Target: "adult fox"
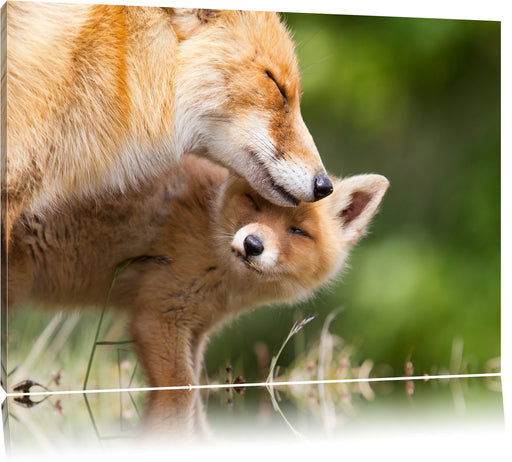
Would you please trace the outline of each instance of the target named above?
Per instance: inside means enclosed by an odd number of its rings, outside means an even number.
[[[110,300],[112,305],[131,315],[130,329],[139,361],[151,387],[184,386],[199,383],[203,353],[210,334],[228,320],[259,305],[305,299],[339,273],[352,246],[359,240],[378,208],[388,186],[387,179],[379,175],[362,175],[336,180],[336,189],[332,195],[317,203],[302,203],[295,207],[276,206],[263,198],[243,179],[228,175],[227,170],[195,156],[185,156],[179,164],[168,171],[160,180],[116,196],[109,195],[71,203],[56,211],[34,214],[24,213],[13,228],[12,252],[9,288],[14,302],[20,303],[30,300],[53,306],[103,306],[117,264],[126,259],[140,255],[156,257],[135,260],[117,278]],[[166,424],[185,431],[200,404],[189,391],[151,392],[145,415],[151,424]]]
[[[2,186],[2,199],[7,211],[7,237],[12,222],[26,207],[35,210],[61,203],[64,198],[124,188],[161,172],[188,151],[204,155],[245,177],[254,189],[273,203],[290,206],[321,199],[332,192],[332,184],[327,176],[314,143],[301,117],[299,71],[292,41],[276,13],[123,6],[9,2],[2,10],[2,28],[7,24],[7,181]]]

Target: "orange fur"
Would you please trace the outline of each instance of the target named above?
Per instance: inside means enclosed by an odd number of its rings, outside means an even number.
[[[11,224],[24,209],[36,210],[60,205],[64,199],[123,189],[160,173],[177,161],[184,152],[194,152],[206,156],[244,176],[257,191],[273,202],[288,205],[320,199],[315,192],[314,179],[325,171],[313,141],[301,117],[299,103],[299,72],[291,38],[275,13],[176,9],[171,8],[7,2],[7,111],[8,117],[7,150],[7,182],[2,185],[2,199],[7,202],[7,218],[3,220],[4,232],[9,234]]]
[[[141,189],[128,191],[125,195],[109,195],[64,206],[60,212],[47,211],[42,214],[24,214],[14,227],[12,257],[9,285],[11,300],[18,304],[30,299],[51,305],[103,305],[116,265],[129,258],[141,255],[160,258],[145,258],[131,263],[117,279],[111,299],[113,305],[132,314],[131,331],[137,355],[151,387],[197,384],[205,346],[210,333],[235,316],[260,305],[281,302],[289,303],[306,298],[339,273],[351,247],[364,232],[367,224],[376,211],[388,185],[387,179],[377,175],[365,175],[337,181],[336,191],[324,200],[314,203],[303,203],[294,208],[276,206],[260,196],[244,179],[229,176],[226,170],[194,156],[185,156],[179,165],[168,171],[157,181],[145,184]],[[165,394],[180,397],[170,399],[168,408],[163,405],[162,393],[152,393],[147,411],[149,420],[161,422],[168,411],[178,415],[181,426],[195,407],[185,393]],[[259,241],[263,247],[260,253],[250,251],[247,246],[248,236]]]

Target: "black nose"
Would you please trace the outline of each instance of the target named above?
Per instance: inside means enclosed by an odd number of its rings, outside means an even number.
[[[263,253],[264,247],[263,242],[259,238],[254,235],[248,235],[244,240],[243,244],[247,256],[257,256]]]
[[[329,195],[333,192],[333,185],[331,181],[325,173],[322,173],[315,176],[314,181],[314,200],[316,201],[321,199]]]

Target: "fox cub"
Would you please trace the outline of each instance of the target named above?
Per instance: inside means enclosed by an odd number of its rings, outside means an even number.
[[[58,205],[67,198],[124,188],[158,174],[175,163],[186,151],[204,155],[245,177],[255,190],[271,201],[283,205],[295,205],[300,201],[315,201],[329,194],[333,188],[300,111],[300,75],[292,39],[276,13],[108,5],[61,4],[9,1],[2,9],[2,26],[7,25],[7,146],[8,156],[6,183],[2,188],[2,199],[7,207],[6,241],[15,218],[25,209],[38,210]]]
[[[13,229],[13,256],[10,269],[11,300],[18,304],[30,299],[50,305],[100,305],[104,302],[117,264],[131,257],[146,256],[131,263],[117,278],[111,297],[111,304],[131,313],[131,334],[139,361],[151,387],[159,387],[198,384],[204,349],[210,333],[234,316],[263,304],[282,302],[290,303],[307,298],[318,288],[336,276],[347,257],[350,247],[358,241],[377,209],[388,186],[387,179],[379,175],[364,175],[335,180],[335,193],[321,201],[290,207],[277,206],[263,198],[242,178],[230,176],[227,170],[200,158],[188,154],[158,182],[146,184],[143,189],[74,204],[41,215],[23,214]]]

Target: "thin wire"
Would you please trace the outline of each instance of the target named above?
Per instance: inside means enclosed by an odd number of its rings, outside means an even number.
[[[421,380],[426,381],[442,379],[456,379],[471,378],[494,377],[501,377],[501,372],[499,373],[461,374],[431,375],[390,377],[345,379],[317,380],[270,382],[243,383],[243,385],[231,384],[186,385],[180,386],[158,387],[148,387],[117,389],[87,390],[51,391],[20,393],[6,393],[7,397],[31,396],[50,395],[81,394],[106,393],[144,391],[173,390],[185,390],[214,389],[232,388],[241,387],[247,388],[252,387],[271,387],[301,385],[334,384],[349,383],[397,381],[408,381]]]

